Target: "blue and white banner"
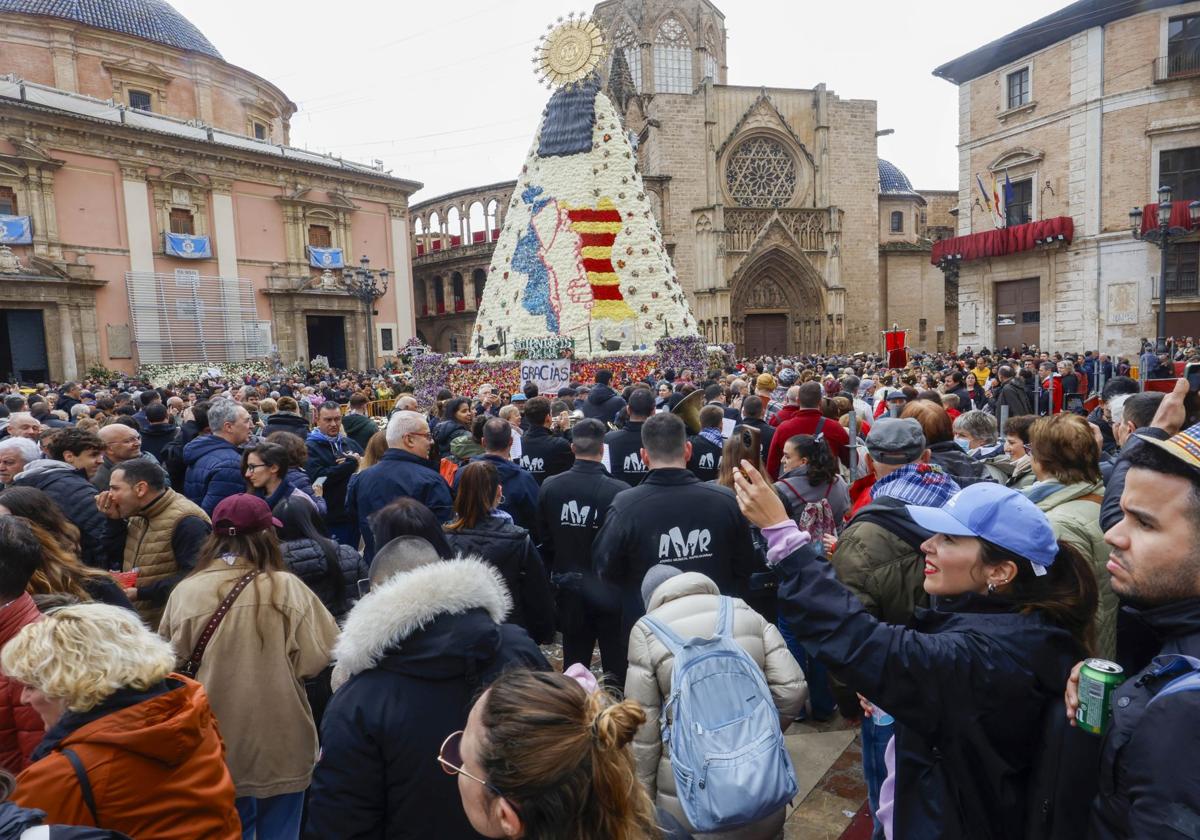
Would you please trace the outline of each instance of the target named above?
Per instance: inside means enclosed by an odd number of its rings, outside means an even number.
[[[0,215],[0,244],[28,244],[32,243],[30,216]]]
[[[344,269],[343,251],[339,248],[320,248],[313,246],[308,246],[310,261],[310,266],[322,269]]]
[[[188,259],[207,259],[213,257],[209,237],[205,236],[170,233],[165,233],[165,251],[167,255]]]

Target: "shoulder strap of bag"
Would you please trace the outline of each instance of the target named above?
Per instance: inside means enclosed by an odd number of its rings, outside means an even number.
[[[732,599],[727,596],[721,596],[716,631],[718,636],[725,638],[733,638],[735,609]]]
[[[814,439],[822,439],[822,431],[827,419],[825,416],[821,416],[818,423],[815,428],[813,434]]]
[[[198,672],[204,652],[223,619],[240,594],[253,579],[259,574],[258,570],[254,570],[241,577],[221,602],[201,634],[194,649],[180,670],[185,676],[194,677]]]
[[[71,764],[79,784],[84,802],[87,807],[96,826],[99,827],[100,823],[98,817],[94,794],[89,778],[81,760],[71,748],[63,748],[61,752]]]
[[[1200,690],[1200,659],[1180,654],[1171,654],[1155,657],[1151,673],[1157,676],[1172,676],[1173,678],[1156,693],[1147,703],[1147,707],[1160,698],[1184,691]]]
[[[678,656],[686,643],[664,623],[649,615],[645,615],[641,619],[670,651],[673,655]]]

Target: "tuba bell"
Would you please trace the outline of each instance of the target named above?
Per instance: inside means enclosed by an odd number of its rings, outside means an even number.
[[[682,419],[690,435],[697,435],[701,430],[699,414],[704,404],[704,392],[700,390],[695,390],[678,402],[671,412]]]

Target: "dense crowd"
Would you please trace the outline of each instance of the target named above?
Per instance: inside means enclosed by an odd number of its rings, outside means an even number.
[[[900,369],[873,355],[757,359],[714,370],[659,370],[642,382],[616,382],[610,369],[551,394],[484,387],[421,404],[406,373],[204,378],[156,387],[135,379],[0,388],[0,836],[4,838],[594,838],[780,838],[797,777],[781,735],[794,720],[857,721],[876,838],[1128,838],[1200,836],[1200,778],[1186,748],[1200,733],[1200,540],[1200,406],[1173,364],[1195,360],[1192,346],[1126,359],[1015,348],[916,357]],[[1095,656],[1123,672],[1101,735],[1075,727],[1081,664]]]

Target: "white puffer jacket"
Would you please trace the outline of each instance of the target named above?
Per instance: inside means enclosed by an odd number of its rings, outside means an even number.
[[[628,655],[629,664],[625,687],[626,698],[639,702],[646,715],[646,721],[639,729],[633,742],[638,777],[654,800],[682,822],[686,822],[677,798],[673,771],[660,736],[660,717],[663,700],[670,695],[674,656],[641,620],[631,630]],[[776,628],[741,600],[735,598],[734,637],[763,670],[777,710],[787,722],[801,712],[809,695],[803,672]],[[649,614],[666,624],[682,638],[711,637],[715,631],[719,608],[719,589],[711,579],[700,573],[688,572],[669,578],[656,589],[648,606]],[[721,837],[744,837],[771,836],[782,823],[782,810],[777,820],[770,817],[763,821],[776,824],[774,829],[765,833],[756,830],[760,824]]]

